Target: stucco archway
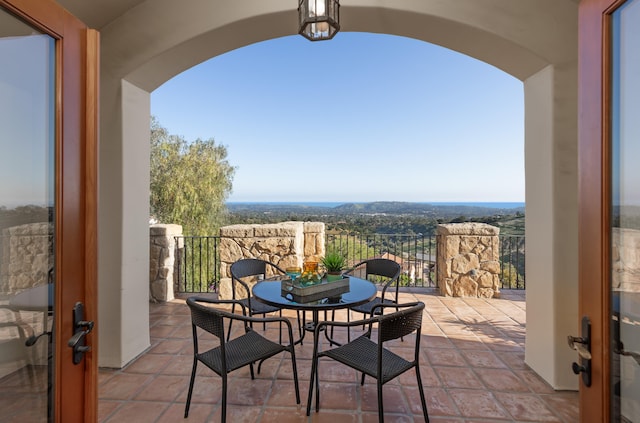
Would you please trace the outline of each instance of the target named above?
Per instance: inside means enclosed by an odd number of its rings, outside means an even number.
[[[568,333],[577,333],[577,49],[577,0],[485,0],[431,0],[418,2],[410,0],[341,0],[342,30],[383,33],[406,36],[438,44],[487,62],[523,80],[525,92],[525,154],[527,221],[527,363],[557,389],[575,389],[578,381],[569,369],[575,354],[562,342]],[[64,6],[101,32],[101,114],[99,246],[100,366],[121,367],[149,347],[148,322],[148,228],[149,151],[149,93],[171,77],[209,58],[255,42],[296,33],[296,0],[262,0],[230,1],[118,0],[102,7],[88,6],[81,0],[59,0]]]

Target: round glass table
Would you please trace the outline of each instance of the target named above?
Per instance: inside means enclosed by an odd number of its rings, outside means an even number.
[[[294,343],[301,343],[307,331],[313,332],[319,320],[319,312],[347,308],[363,304],[373,300],[377,294],[377,288],[372,282],[351,276],[350,275],[347,287],[344,292],[337,294],[332,290],[327,291],[329,296],[325,297],[314,295],[313,301],[305,301],[299,298],[295,298],[286,288],[287,281],[262,281],[255,284],[252,290],[255,299],[265,304],[281,308],[288,309],[308,311],[312,312],[312,322],[306,323],[300,339]],[[338,344],[326,335],[328,340],[333,344]]]

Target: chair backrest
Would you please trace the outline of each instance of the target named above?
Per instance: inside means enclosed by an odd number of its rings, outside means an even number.
[[[416,303],[400,305],[406,307],[392,313],[384,315],[378,317],[379,321],[378,330],[378,342],[380,343],[406,336],[416,331],[420,332],[422,321],[422,316],[425,305],[422,301]]]
[[[232,277],[238,279],[253,276],[261,275],[267,277],[273,274],[285,274],[284,270],[274,263],[261,259],[248,258],[244,259],[240,259],[232,264],[230,270]]]
[[[220,310],[197,303],[198,299],[197,297],[189,297],[186,302],[191,311],[192,321],[193,325],[206,331],[219,338],[224,343],[224,325],[223,318],[225,313]],[[194,329],[194,343],[196,340],[196,333]]]
[[[383,292],[383,296],[389,286],[395,283],[396,285],[396,298],[398,294],[398,281],[401,271],[401,265],[392,260],[383,258],[374,258],[372,259],[365,260],[357,264],[346,273],[353,274],[358,273],[359,269],[364,269],[365,279],[370,280],[370,276],[379,276],[385,278]]]
[[[233,263],[230,268],[230,272],[232,277],[232,290],[233,298],[235,298],[235,282],[240,282],[247,292],[248,297],[250,292],[248,285],[241,279],[254,276],[261,276],[265,278],[271,275],[268,273],[274,274],[285,274],[285,271],[275,264],[265,260],[252,258],[247,258],[245,259],[241,259]]]
[[[391,279],[397,279],[401,272],[401,266],[396,262],[392,260],[381,258],[373,258],[375,259],[370,259],[364,262],[366,266],[366,271],[367,277],[373,275],[378,276],[382,276]]]
[[[239,279],[251,276],[264,275],[266,274],[266,266],[267,262],[263,260],[259,259],[247,258],[249,259],[241,259],[237,261],[232,264],[230,269],[232,277]]]

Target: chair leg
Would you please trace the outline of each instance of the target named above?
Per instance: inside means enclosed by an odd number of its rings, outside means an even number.
[[[295,348],[293,344],[293,342],[290,346],[290,350],[292,365],[293,374],[294,380],[294,384],[296,396],[296,403],[300,405],[300,400],[299,385],[298,381],[297,368],[295,354]]]
[[[192,394],[195,379],[197,364],[197,360],[194,356],[194,361],[191,374],[190,381],[186,403],[185,408],[184,418],[187,418],[188,416]]]
[[[223,372],[222,377],[222,404],[221,419],[221,423],[226,423],[227,400],[227,374]]]
[[[429,423],[429,419],[428,414],[425,398],[424,392],[421,380],[421,376],[420,374],[419,367],[416,363],[415,370],[416,368],[416,374],[417,382],[419,390],[421,402],[425,423]]]
[[[380,379],[377,380],[378,401],[378,405],[379,423],[384,423],[384,413],[383,406],[382,387],[382,383]]]
[[[282,322],[280,322],[279,325],[279,343],[282,344]],[[282,311],[280,308],[279,313],[279,317],[282,317]]]
[[[316,389],[316,412],[319,412],[319,406],[320,402],[319,395],[320,390],[319,385],[319,379],[318,364],[318,360],[316,360],[316,383],[315,381]]]
[[[231,332],[233,321],[233,319],[229,319],[229,326],[227,336],[227,340],[230,339]],[[231,310],[232,315],[235,311],[235,303],[233,303],[231,309]]]
[[[300,315],[301,311],[297,310],[299,311],[296,312],[297,316],[298,330],[299,334],[300,344],[303,345],[302,340],[302,336],[303,328],[302,324],[304,324],[305,317],[305,313],[306,312],[302,311],[303,316],[302,323],[301,325],[301,320]]]
[[[334,339],[334,327],[332,324],[331,329],[330,338],[333,339]],[[335,310],[332,310],[332,312],[331,321],[335,321]],[[325,319],[326,321],[326,317],[325,315]]]
[[[314,380],[317,375],[317,357],[314,350],[314,354],[312,360],[312,367],[311,371],[309,389],[308,394],[306,414],[308,416],[310,416],[311,405],[313,394],[314,384]],[[320,394],[316,391],[316,397]]]
[[[350,342],[350,327],[347,327],[347,342]],[[331,327],[331,332],[330,337],[333,341],[334,337],[334,326]],[[347,316],[347,322],[350,322],[350,310],[348,309],[346,310]],[[335,310],[332,310],[332,321],[335,321]],[[326,317],[325,315],[325,319],[326,321]]]

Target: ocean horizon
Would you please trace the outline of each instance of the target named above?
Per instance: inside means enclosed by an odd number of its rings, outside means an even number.
[[[265,201],[227,201],[226,205],[248,205],[295,206],[318,207],[334,208],[346,204],[363,204],[372,203],[376,201],[344,202],[307,202],[283,201],[279,202]],[[417,204],[425,204],[437,206],[458,206],[483,207],[501,209],[512,209],[525,207],[525,202],[416,202],[406,201],[406,203]]]

